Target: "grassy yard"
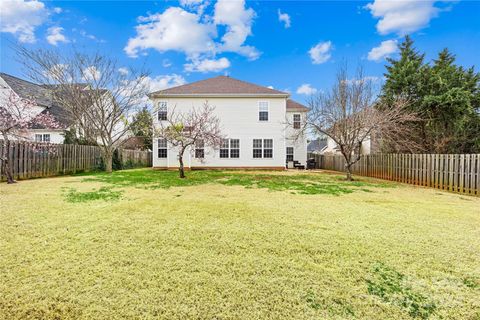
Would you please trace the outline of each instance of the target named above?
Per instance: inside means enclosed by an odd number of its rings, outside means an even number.
[[[0,319],[154,319],[480,319],[480,199],[373,179],[345,182],[338,176],[324,173],[258,172],[188,172],[186,181],[177,179],[177,173],[141,169],[113,173],[23,181],[14,185],[0,185]]]

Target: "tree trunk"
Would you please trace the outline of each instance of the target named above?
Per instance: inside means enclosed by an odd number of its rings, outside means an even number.
[[[1,157],[3,161],[2,162],[2,171],[5,175],[7,179],[7,183],[10,184],[16,183],[16,181],[14,180],[12,171],[10,166],[9,163],[8,155],[10,144],[7,136],[5,134],[3,135],[4,141],[4,145],[2,155]]]
[[[183,157],[183,153],[181,154],[179,154],[179,177],[183,179],[184,178],[185,178],[184,168]]]
[[[353,181],[352,172],[351,173],[351,168],[350,166],[346,166],[346,171],[347,169],[346,176],[346,180],[349,181]]]
[[[113,155],[114,152],[112,150],[108,149],[105,149],[103,153],[103,158],[105,166],[105,172],[108,173],[112,173],[112,169]]]
[[[353,181],[351,168],[352,164],[351,155],[347,155],[347,154],[342,152],[342,154],[345,160],[346,178],[347,181]]]

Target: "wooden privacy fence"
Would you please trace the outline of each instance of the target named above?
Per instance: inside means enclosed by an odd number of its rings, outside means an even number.
[[[74,173],[98,169],[102,163],[100,147],[96,146],[36,143],[20,141],[10,141],[7,152],[9,163],[15,179],[24,179],[44,177]],[[125,167],[146,167],[151,166],[152,160],[152,153],[149,151],[126,150],[120,149],[119,154],[120,160]],[[2,164],[0,159],[0,180],[6,180],[5,174],[2,170]],[[0,139],[0,155],[3,154],[4,143]]]
[[[480,154],[374,154],[363,156],[352,168],[353,173],[359,175],[430,187],[455,192],[480,196]],[[342,155],[321,155],[309,154],[309,158],[315,158],[317,168],[345,172],[345,161]]]
[[[125,167],[152,167],[152,152],[147,151],[120,149],[120,158],[122,162]]]

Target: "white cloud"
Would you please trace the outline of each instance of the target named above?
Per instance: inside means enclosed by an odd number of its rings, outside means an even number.
[[[95,36],[91,34],[89,34],[84,30],[80,30],[79,32],[81,36],[82,36],[91,40],[101,43],[105,43],[106,41],[102,39],[99,39]]]
[[[403,0],[399,1],[385,0],[374,0],[374,2],[367,4],[365,8],[369,9],[373,17],[380,19],[376,25],[377,31],[381,34],[397,33],[402,36],[409,33],[414,32],[428,26],[431,19],[437,17],[440,9],[434,6],[436,0],[424,0],[420,1],[416,0]]]
[[[118,72],[123,75],[128,75],[129,73],[129,69],[125,67],[122,67],[118,69]]]
[[[317,91],[317,89],[312,87],[310,84],[302,84],[301,86],[297,88],[296,92],[297,94],[310,95],[315,94]]]
[[[175,7],[171,7],[160,14],[155,14],[139,18],[140,23],[136,28],[137,34],[134,38],[130,38],[127,45],[124,49],[129,56],[134,57],[138,56],[139,51],[151,48],[155,49],[160,52],[164,52],[170,50],[184,52],[189,56],[197,56],[205,52],[213,53],[215,46],[212,40],[212,36],[216,35],[216,30],[214,25],[207,23],[201,23],[199,15],[185,11],[181,8]]]
[[[43,74],[51,80],[55,82],[59,79],[70,81],[71,81],[71,79],[69,75],[69,69],[68,71],[69,66],[66,64],[54,64],[48,71],[44,71]]]
[[[270,85],[271,86],[267,86],[267,88],[272,89],[274,89],[274,87]]]
[[[165,59],[163,59],[162,64],[163,67],[167,68],[173,65],[172,64],[170,61],[171,60]]]
[[[278,17],[279,21],[284,23],[284,27],[287,28],[289,28],[291,25],[291,21],[290,16],[286,13],[282,13],[279,8],[278,13]]]
[[[59,7],[55,7],[54,9],[53,7],[53,12],[57,14],[59,14],[63,12],[63,9]]]
[[[189,6],[193,6],[201,4],[204,1],[202,0],[180,0],[180,5],[188,7]]]
[[[137,57],[143,50],[154,49],[160,52],[171,51],[184,52],[188,61],[211,59],[215,58],[216,54],[224,52],[234,52],[253,60],[259,57],[260,53],[256,48],[245,44],[247,37],[252,34],[251,29],[255,13],[254,9],[245,7],[245,0],[218,0],[213,10],[213,16],[205,15],[200,7],[208,6],[208,1],[192,0],[183,0],[179,3],[187,9],[176,7],[170,7],[162,13],[151,14],[146,17],[139,17],[135,37],[130,38],[124,50],[131,57]],[[224,31],[222,36],[218,34],[217,29]],[[190,12],[193,8],[196,13]]]
[[[48,11],[46,8],[44,3],[36,0],[29,1],[19,0],[0,0],[0,32],[11,33],[22,43],[32,43],[36,41],[35,34],[35,29],[44,23],[48,17]]]
[[[100,80],[101,72],[94,66],[89,66],[83,70],[83,78],[87,81],[96,81]]]
[[[352,84],[371,83],[371,84],[376,83],[382,80],[382,78],[375,76],[365,76],[365,77],[358,79],[360,78],[354,78],[345,80],[344,82],[348,84]]]
[[[333,48],[331,41],[327,41],[325,42],[321,42],[316,45],[309,50],[309,53],[312,60],[312,63],[317,64],[321,64],[327,62],[331,57],[331,51]]]
[[[169,88],[185,84],[186,80],[180,75],[175,74],[172,74],[168,75],[162,75],[155,77],[146,77],[145,80],[145,84],[148,89],[149,92],[152,92]]]
[[[201,72],[205,73],[210,72],[219,72],[229,67],[230,67],[230,61],[224,57],[217,60],[215,59],[194,60],[190,63],[184,65],[186,71],[191,72]]]
[[[381,42],[381,44],[377,47],[372,48],[368,54],[368,55],[367,59],[373,61],[379,61],[386,57],[387,57],[394,53],[398,51],[398,45],[397,40],[388,40]]]
[[[255,60],[260,56],[260,52],[255,48],[244,44],[248,36],[251,35],[251,30],[253,19],[256,15],[254,10],[251,8],[245,8],[245,0],[239,0],[235,1],[229,0],[218,0],[215,6],[215,13],[213,19],[216,25],[227,25],[227,30],[222,39],[222,43],[219,47],[219,51],[226,51],[235,52],[245,56],[251,60]]]
[[[65,43],[69,42],[69,41],[66,36],[61,33],[65,30],[61,27],[55,26],[57,27],[52,27],[48,28],[47,32],[47,36],[46,38],[48,42],[52,45],[57,46],[58,43],[61,42]]]

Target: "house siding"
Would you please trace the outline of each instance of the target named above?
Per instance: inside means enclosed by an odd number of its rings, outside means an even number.
[[[184,156],[185,167],[196,168],[263,168],[267,169],[278,168],[285,168],[286,154],[286,143],[287,139],[285,127],[286,97],[231,97],[189,98],[156,98],[152,99],[154,103],[154,126],[159,126],[156,110],[159,101],[166,101],[168,106],[168,113],[174,108],[176,113],[187,112],[193,108],[200,108],[206,101],[215,108],[215,115],[219,118],[223,134],[228,138],[240,140],[240,158],[220,158],[219,151],[206,147],[204,160],[195,159],[193,149],[187,150]],[[158,151],[157,137],[153,142],[154,151],[153,158],[153,166],[161,168],[178,168],[177,150],[169,145],[166,159],[158,158]],[[273,139],[273,158],[253,158],[253,139]],[[258,121],[258,101],[269,101],[269,122]],[[306,141],[299,144],[298,154],[305,154],[304,158],[306,162]],[[300,149],[304,146],[304,150]]]

